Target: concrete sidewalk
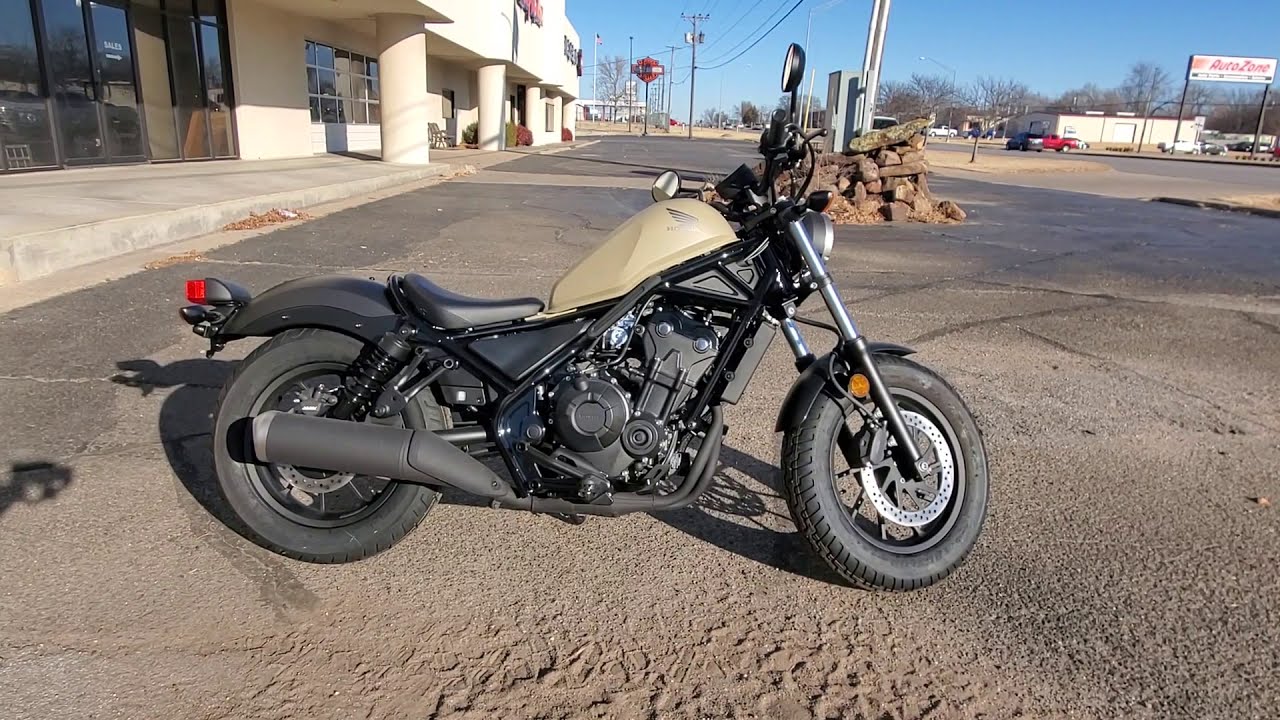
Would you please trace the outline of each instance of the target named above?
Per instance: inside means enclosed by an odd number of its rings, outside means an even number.
[[[107,258],[216,231],[227,223],[274,208],[302,208],[456,172],[466,165],[489,165],[516,158],[509,154],[472,151],[432,151],[435,162],[426,166],[395,165],[365,158],[330,155],[274,161],[223,161],[102,167],[0,176],[0,285],[19,282]]]

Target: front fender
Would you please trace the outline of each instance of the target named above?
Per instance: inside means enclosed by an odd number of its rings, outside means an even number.
[[[827,370],[829,366],[829,353],[813,361],[803,370],[790,389],[779,411],[775,432],[786,432],[799,426],[807,418],[820,394],[825,391],[834,392],[828,385]],[[871,354],[885,354],[903,357],[916,353],[913,349],[892,343],[876,342],[868,342],[868,348]]]
[[[329,275],[301,278],[280,284],[253,298],[236,312],[219,330],[218,339],[227,340],[245,337],[268,337],[293,328],[325,328],[375,343],[387,332],[396,329],[398,314],[392,304],[386,284],[356,277]]]

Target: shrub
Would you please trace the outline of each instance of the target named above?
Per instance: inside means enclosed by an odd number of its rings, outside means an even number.
[[[567,127],[563,127],[561,134],[561,142],[570,142],[574,140],[573,134]]]
[[[531,146],[533,142],[533,136],[531,130],[524,126],[522,125],[517,127],[517,145],[522,146]]]
[[[478,122],[472,122],[464,128],[462,135],[462,140],[464,144],[473,145],[478,143]]]
[[[517,132],[515,123],[507,122],[505,131],[506,139],[506,144],[505,146],[509,148],[517,146]]]

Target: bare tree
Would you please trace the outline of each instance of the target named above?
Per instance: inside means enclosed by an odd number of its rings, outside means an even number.
[[[613,115],[615,119],[619,116],[618,110],[620,104],[624,104],[627,99],[627,82],[630,76],[628,70],[626,59],[619,56],[608,57],[601,61],[596,69],[598,74],[597,85],[598,90],[604,97],[600,98],[614,107]],[[628,108],[622,112],[623,117],[632,110]]]
[[[1206,128],[1225,133],[1253,134],[1257,127],[1258,114],[1262,98],[1263,88],[1238,87],[1224,93],[1220,98],[1221,102],[1215,106],[1208,116],[1206,122]],[[1267,113],[1264,120],[1263,132],[1267,134],[1280,134],[1280,109],[1277,109],[1277,100],[1273,95],[1268,105]]]
[[[1054,110],[1062,111],[1081,112],[1091,110],[1115,111],[1123,108],[1125,101],[1118,91],[1112,88],[1103,88],[1094,83],[1087,83],[1081,87],[1069,89],[1047,103]]]
[[[724,111],[718,108],[706,108],[701,115],[701,120],[703,124],[707,126],[718,127],[729,121],[729,115]]]
[[[1026,85],[1013,79],[990,76],[981,76],[967,90],[965,94],[968,101],[984,119],[984,125],[988,128],[993,128],[1025,110],[1032,102],[1032,93]]]
[[[1219,88],[1212,83],[1196,82],[1188,86],[1183,114],[1183,118],[1193,118],[1197,116],[1207,116],[1210,108],[1218,103],[1220,96]],[[1173,110],[1169,115],[1177,114]]]
[[[754,103],[744,100],[739,105],[738,111],[740,120],[744,125],[752,125],[761,122],[761,111]]]
[[[1129,110],[1142,115],[1148,114],[1162,99],[1168,93],[1171,83],[1170,75],[1165,69],[1152,62],[1144,61],[1135,63],[1131,66],[1128,74],[1118,90],[1122,98],[1127,104]]]

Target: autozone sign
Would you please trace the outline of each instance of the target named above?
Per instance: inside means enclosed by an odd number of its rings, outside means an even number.
[[[1216,81],[1254,83],[1271,83],[1276,76],[1277,58],[1255,58],[1226,56],[1194,55],[1190,59],[1188,80]]]

